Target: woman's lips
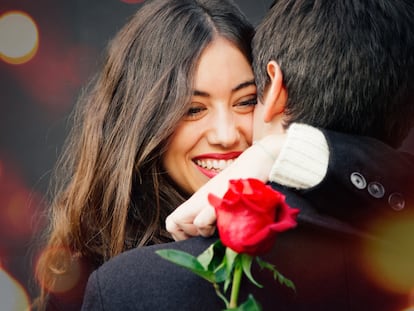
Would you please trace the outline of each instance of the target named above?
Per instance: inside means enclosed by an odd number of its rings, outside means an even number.
[[[220,172],[218,171],[217,171],[206,169],[197,165],[196,164],[196,168],[202,173],[209,178],[213,178],[215,176]]]
[[[232,153],[220,154],[206,154],[195,157],[193,161],[196,165],[197,169],[202,173],[209,178],[213,177],[233,163],[233,162],[242,152],[230,152]]]

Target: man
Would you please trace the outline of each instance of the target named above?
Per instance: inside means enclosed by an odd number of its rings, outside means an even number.
[[[265,135],[283,132],[291,122],[301,122],[332,130],[373,137],[396,147],[400,143],[412,125],[413,103],[413,5],[407,1],[345,1],[281,0],[276,2],[257,30],[253,43],[254,53],[254,67],[260,102],[256,107],[254,135],[256,140]],[[413,187],[407,176],[407,186],[399,179],[399,188],[392,183],[393,171],[412,170],[413,166],[400,155],[375,142],[371,145],[375,163],[386,163],[392,168],[386,178],[378,182],[380,169],[374,163],[371,175],[362,174],[364,161],[351,167],[348,162],[345,137],[335,132],[324,132],[331,149],[337,153],[330,156],[340,167],[333,176],[329,170],[323,182],[332,182],[327,190],[317,187],[297,193],[275,183],[271,185],[285,194],[290,205],[301,209],[302,221],[298,227],[279,236],[273,249],[264,257],[295,283],[296,293],[275,282],[266,271],[253,270],[254,278],[265,287],[261,289],[246,281],[242,281],[241,300],[251,292],[265,310],[402,310],[408,307],[413,271],[406,251],[404,235],[387,233],[398,232],[393,225],[404,228],[405,235],[412,233],[412,194],[403,187]],[[192,273],[166,261],[154,253],[155,249],[176,248],[198,255],[216,239],[193,238],[185,241],[137,249],[123,254],[104,265],[93,274],[89,280],[84,306],[84,310],[221,310],[224,306],[209,283]],[[357,191],[363,199],[357,207],[348,196]],[[336,188],[345,184],[342,179],[350,180],[348,189]]]
[[[254,68],[257,87],[263,103],[256,106],[255,117],[254,140],[269,134],[283,133],[288,125],[294,122],[301,122],[326,129],[376,138],[394,147],[399,147],[413,124],[414,116],[413,93],[413,53],[414,9],[411,3],[404,1],[361,1],[346,3],[324,3],[320,1],[276,1],[270,13],[259,27],[253,41]],[[303,194],[307,199],[318,205],[318,210],[365,229],[367,218],[372,218],[371,209],[350,209],[349,191],[332,191],[341,177],[333,176],[329,180],[333,185],[317,192]],[[393,184],[384,185],[371,180],[362,180],[360,187],[366,198],[366,206],[379,203],[369,200],[373,197],[381,201],[397,199],[399,190],[391,191]],[[337,133],[325,133],[329,144],[336,153],[343,153],[335,161],[343,163],[330,163],[331,167],[339,164],[345,172],[348,163],[347,154],[336,142],[345,147],[344,141],[336,139]],[[392,217],[399,206],[374,211]],[[372,149],[372,158],[380,164],[383,153],[376,154],[374,143]],[[355,186],[359,176],[348,170],[347,176],[355,182],[349,186]],[[336,202],[336,208],[332,208],[324,202]],[[411,181],[407,179],[407,187]]]

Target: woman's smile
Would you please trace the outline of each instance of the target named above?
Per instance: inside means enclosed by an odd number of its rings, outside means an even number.
[[[242,153],[240,152],[229,152],[231,153],[219,154],[220,153],[214,154],[207,154],[198,156],[193,159],[194,164],[195,163],[198,170],[209,178],[213,177],[226,168],[231,165],[236,158]]]

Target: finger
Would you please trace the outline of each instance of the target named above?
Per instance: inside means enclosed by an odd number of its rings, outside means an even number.
[[[216,216],[214,208],[210,206],[206,207],[196,216],[194,220],[194,224],[198,229],[199,234],[205,237],[208,237],[214,234],[216,226],[215,227],[216,220]]]
[[[174,230],[182,229],[181,224],[191,223],[192,225],[194,217],[196,216],[197,212],[190,208],[191,206],[188,205],[188,201],[186,201],[178,207],[169,215],[167,217],[165,221],[166,223],[166,228],[170,233],[174,233],[176,231]]]
[[[173,218],[173,214],[170,214],[166,219],[165,221],[166,229],[169,233],[174,234],[179,231],[180,231],[180,229],[176,222],[175,222]]]
[[[185,240],[191,237],[189,236],[183,231],[177,231],[173,234],[171,234],[174,240],[177,241]]]
[[[204,237],[209,237],[213,235],[216,229],[216,227],[215,225],[211,225],[207,227],[203,227],[203,229],[198,229],[199,236],[200,235]]]
[[[168,232],[172,235],[175,240],[183,240],[193,236],[198,236],[199,234],[197,227],[194,224],[190,223],[180,223],[176,221],[174,216],[172,215],[171,215],[167,217],[166,222],[166,228]]]
[[[171,233],[172,236],[175,241],[185,240],[190,238],[196,236],[200,235],[196,227],[192,225],[193,226],[187,226],[186,230],[182,230],[182,229],[174,231],[174,233]],[[192,227],[191,228],[191,229],[188,228]]]

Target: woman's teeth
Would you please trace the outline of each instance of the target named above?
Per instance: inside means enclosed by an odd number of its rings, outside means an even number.
[[[214,159],[215,160],[197,160],[195,161],[197,165],[206,169],[210,170],[214,170],[221,171],[223,170],[233,163],[234,160],[232,159],[228,160],[224,160],[222,159],[218,160]]]

